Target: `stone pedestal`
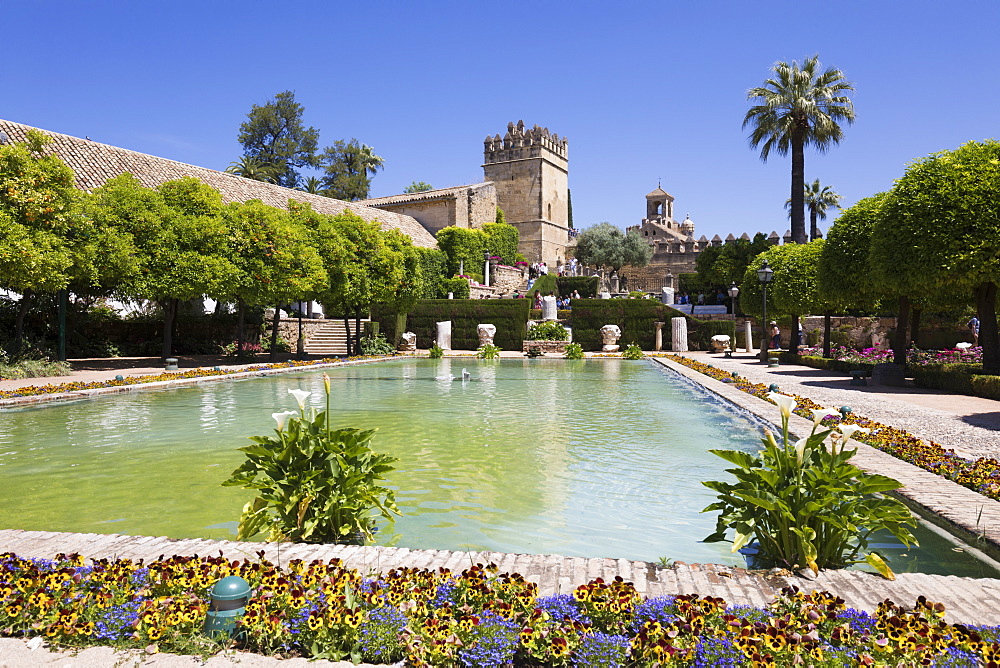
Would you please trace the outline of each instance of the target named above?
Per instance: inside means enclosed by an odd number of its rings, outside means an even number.
[[[719,334],[712,337],[710,342],[713,352],[719,353],[724,352],[730,349],[731,337],[728,335],[723,335]]]
[[[745,323],[745,329],[746,349],[747,353],[754,354],[756,350],[753,341],[753,335],[751,323],[748,319]]]
[[[619,277],[616,272],[613,272],[610,278],[610,292],[615,293],[619,293]]]
[[[600,299],[609,299],[612,297],[611,296],[610,292],[606,291],[602,291],[599,295]]]
[[[621,329],[616,325],[606,325],[599,330],[603,341],[602,352],[618,352],[619,348],[617,342],[621,335]]]
[[[687,320],[683,317],[676,317],[671,319],[672,327],[672,351],[677,352],[688,352],[688,341]]]
[[[494,338],[496,331],[496,327],[491,324],[479,324],[477,327],[479,342],[480,347],[487,345],[493,345]]]
[[[654,322],[655,332],[654,347],[654,351],[662,351],[662,329],[665,323],[663,322]]]
[[[674,289],[670,287],[661,287],[661,300],[663,304],[671,306],[674,304],[675,294]]]
[[[416,350],[416,335],[411,332],[406,332],[401,335],[401,341],[398,347],[398,351],[411,352]]]
[[[889,363],[880,363],[875,365],[872,371],[871,379],[873,385],[900,386],[905,386],[905,366]]]
[[[437,331],[436,334],[436,342],[438,346],[444,350],[451,350],[452,321],[436,322]]]
[[[557,299],[553,296],[544,296],[542,299],[542,316],[543,320],[557,320]]]

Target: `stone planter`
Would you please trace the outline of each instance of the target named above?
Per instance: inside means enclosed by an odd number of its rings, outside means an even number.
[[[526,352],[532,348],[536,348],[540,350],[544,353],[565,353],[566,347],[570,342],[568,341],[561,341],[539,340],[534,341],[528,340],[524,340],[522,347],[522,352]]]

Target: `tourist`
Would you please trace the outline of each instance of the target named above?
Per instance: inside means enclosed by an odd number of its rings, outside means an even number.
[[[771,342],[770,347],[776,350],[780,348],[780,329],[775,321],[770,321],[771,331]]]
[[[564,275],[564,266],[565,265],[560,262],[557,266],[557,276],[561,276],[560,277]]]
[[[535,290],[534,294],[534,298],[533,309],[542,309],[542,298],[541,294],[539,290]]]
[[[705,303],[705,297],[704,293],[700,293],[698,294],[697,303],[699,305],[704,305]]]
[[[576,276],[577,265],[577,261],[575,257],[570,259],[569,266],[570,264],[570,276]]]
[[[548,270],[547,266],[545,262],[541,262],[539,266],[539,274],[542,275],[546,275],[548,274]]]
[[[571,296],[572,299],[580,299],[581,297],[578,291],[579,290],[574,290]]]
[[[977,346],[979,345],[978,341],[980,324],[978,317],[974,315],[968,322],[968,326],[973,338],[973,346]]]

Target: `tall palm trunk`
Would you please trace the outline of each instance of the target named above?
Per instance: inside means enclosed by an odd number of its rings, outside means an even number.
[[[801,343],[799,331],[800,317],[799,315],[793,315],[791,319],[791,331],[789,345],[789,352],[795,355],[798,355],[799,347]]]
[[[792,140],[791,195],[791,238],[794,243],[805,244],[807,240],[805,226],[804,203],[804,130],[796,128],[793,132]]]
[[[894,356],[893,363],[900,365],[906,365],[906,354],[908,343],[907,325],[909,320],[910,302],[909,298],[905,296],[900,296],[898,310],[896,321],[896,330],[894,339],[893,350]]]
[[[828,310],[824,314],[824,331],[823,338],[824,342],[823,347],[823,357],[828,359],[832,357],[831,344],[831,321],[832,311]]]
[[[809,207],[810,215],[810,236],[809,241],[815,241],[819,236],[819,232],[817,222],[818,214],[816,209],[813,205]]]
[[[979,341],[983,351],[983,366],[985,374],[1000,375],[1000,334],[997,321],[996,307],[998,287],[996,283],[988,282],[977,286],[974,292],[977,310],[977,316],[980,321],[980,332]]]
[[[163,342],[161,350],[161,359],[166,359],[172,357],[172,342],[178,307],[178,299],[168,299],[162,304],[164,316]]]

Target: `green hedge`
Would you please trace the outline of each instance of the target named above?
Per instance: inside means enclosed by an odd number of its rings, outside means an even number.
[[[946,363],[942,364],[915,365],[910,368],[917,386],[970,395],[973,394],[972,378],[977,374],[982,372],[982,365],[972,364]]]
[[[586,350],[597,350],[601,348],[600,330],[604,325],[615,324],[623,331],[618,344],[623,347],[634,343],[644,350],[652,350],[655,342],[655,321],[664,322],[663,335],[663,347],[668,350],[671,333],[671,318],[684,317],[688,322],[688,341],[690,349],[706,349],[712,336],[721,333],[734,336],[734,321],[703,321],[654,300],[638,299],[581,299],[572,301],[571,318],[574,342],[578,343]]]
[[[582,298],[596,298],[599,285],[599,279],[595,276],[562,276],[557,278],[558,295],[564,297],[571,296],[574,290],[578,291]]]
[[[475,350],[479,347],[477,325],[486,323],[495,325],[497,329],[494,344],[505,350],[520,350],[525,336],[530,300],[524,299],[477,300],[440,299],[436,300],[420,300],[407,315],[405,329],[416,334],[418,348],[429,348],[435,339],[436,323],[448,320],[452,321],[452,348],[459,350]],[[375,305],[372,309],[372,319],[380,323],[381,331],[392,341],[397,335],[395,330],[397,319],[394,310],[384,305]]]
[[[855,370],[865,370],[870,374],[876,364],[872,363],[852,362],[825,358],[816,356],[794,355],[790,353],[783,353],[781,356],[782,361],[788,363],[794,363],[813,368],[830,370],[845,373],[849,373]]]
[[[470,295],[470,288],[468,280],[463,278],[448,278],[440,280],[438,293],[436,296],[437,299],[446,299],[449,292],[453,293],[454,299],[468,299]]]

